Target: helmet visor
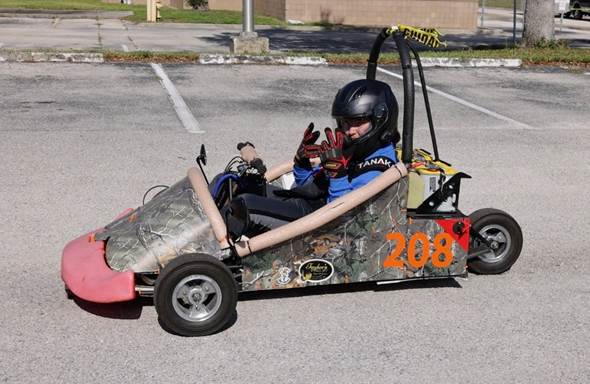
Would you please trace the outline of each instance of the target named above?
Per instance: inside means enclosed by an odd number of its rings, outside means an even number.
[[[350,118],[337,118],[338,127],[349,136],[352,140],[356,140],[367,134],[372,128],[372,121],[370,117],[354,117]]]

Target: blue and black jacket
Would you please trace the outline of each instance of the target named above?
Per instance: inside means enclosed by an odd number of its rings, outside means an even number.
[[[350,164],[348,168],[348,175],[338,178],[329,178],[328,196],[326,201],[330,202],[342,196],[367,184],[382,173],[398,162],[395,150],[394,145],[387,145],[378,149],[369,155],[362,161]],[[294,165],[293,171],[297,186],[301,186],[312,180],[321,170],[319,166],[312,169],[307,169]]]

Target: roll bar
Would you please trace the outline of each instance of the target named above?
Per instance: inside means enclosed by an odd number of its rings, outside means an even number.
[[[402,136],[402,162],[405,164],[410,164],[412,160],[414,124],[414,102],[415,98],[414,77],[410,52],[411,51],[417,63],[424,97],[435,158],[435,160],[439,160],[438,150],[435,133],[432,120],[431,111],[422,66],[417,51],[409,44],[408,39],[413,39],[425,45],[433,47],[437,47],[444,44],[439,41],[440,33],[434,29],[426,28],[418,28],[401,25],[388,28],[383,28],[375,40],[369,55],[366,76],[367,80],[375,80],[378,61],[382,46],[385,40],[391,36],[395,42],[399,53],[403,79],[404,97],[403,129]]]

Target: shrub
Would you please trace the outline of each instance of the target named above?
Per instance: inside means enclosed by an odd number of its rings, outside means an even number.
[[[208,0],[187,0],[187,2],[192,8],[197,9],[207,9],[208,7]]]

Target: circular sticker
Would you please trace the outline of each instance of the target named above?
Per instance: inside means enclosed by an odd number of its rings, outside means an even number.
[[[334,272],[334,268],[332,264],[328,261],[319,259],[311,259],[303,262],[299,268],[299,274],[302,281],[316,283],[322,282],[328,280],[332,276]]]

